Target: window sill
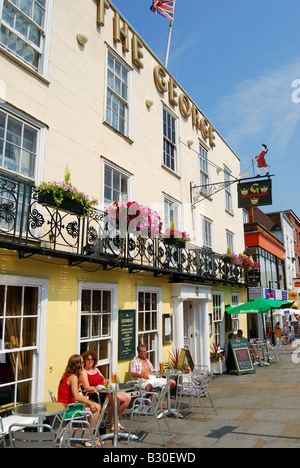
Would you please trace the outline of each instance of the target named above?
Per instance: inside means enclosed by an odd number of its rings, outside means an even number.
[[[167,166],[166,166],[163,164],[162,163],[161,167],[172,175],[178,178],[179,179],[181,179],[181,175],[177,173],[171,169]]]
[[[226,208],[225,211],[225,212],[229,214],[230,216],[234,217],[234,213],[230,211],[229,212]]]
[[[130,144],[132,144],[135,142],[128,137],[117,130],[105,121],[103,121],[103,125],[107,127],[115,133],[121,137]]]
[[[12,53],[7,49],[2,47],[2,45],[0,45],[0,52],[4,55],[10,59],[26,71],[35,77],[39,79],[49,86],[50,82],[47,78],[36,71]]]

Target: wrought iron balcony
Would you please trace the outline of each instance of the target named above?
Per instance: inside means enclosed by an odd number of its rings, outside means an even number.
[[[184,248],[168,245],[163,238],[143,238],[127,235],[123,239],[117,229],[109,231],[106,213],[94,209],[90,210],[88,216],[77,215],[61,209],[39,204],[37,191],[34,187],[20,180],[0,174],[0,247],[19,251],[20,258],[24,258],[34,255],[44,255],[68,259],[70,266],[86,262],[100,265],[106,270],[116,268],[127,268],[130,272],[145,271],[152,272],[155,276],[168,275],[171,281],[210,282],[219,282],[246,286],[248,282],[248,277],[243,268],[226,263],[221,255],[206,249],[196,247],[189,244]]]

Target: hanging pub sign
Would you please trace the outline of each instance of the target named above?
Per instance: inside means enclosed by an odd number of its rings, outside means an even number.
[[[238,208],[244,208],[253,207],[267,205],[272,205],[272,182],[270,178],[268,179],[260,180],[255,182],[239,183],[237,188],[238,190]]]

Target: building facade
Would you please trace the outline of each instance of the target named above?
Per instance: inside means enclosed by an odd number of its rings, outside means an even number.
[[[281,213],[264,214],[259,208],[248,208],[244,221],[246,252],[254,258],[261,266],[259,283],[254,287],[249,287],[249,300],[253,300],[261,297],[282,300],[295,300],[295,307],[299,306],[298,297],[298,292],[293,290],[293,285],[292,278],[295,273],[294,244],[294,231],[291,223],[286,216],[283,218]],[[249,315],[248,321],[249,335],[253,337],[259,336],[263,337],[262,322],[255,316]]]
[[[43,401],[49,388],[55,392],[70,355],[92,348],[98,352],[100,369],[107,378],[116,370],[121,380],[128,378],[131,360],[135,354],[135,346],[141,342],[147,344],[149,357],[156,367],[162,361],[167,362],[171,348],[189,347],[195,363],[210,366],[210,341],[223,346],[225,339],[225,305],[243,303],[247,298],[247,275],[241,267],[226,265],[222,256],[229,246],[235,252],[244,252],[243,217],[237,206],[236,193],[228,183],[225,190],[215,193],[209,191],[210,184],[222,183],[239,178],[240,161],[210,122],[111,3],[106,0],[75,0],[68,2],[49,0],[18,1],[2,0],[0,6],[0,346],[0,390],[2,411],[21,401]],[[35,188],[43,181],[63,181],[67,166],[71,173],[72,185],[98,200],[98,206],[86,215],[76,214],[67,209],[42,203]],[[162,219],[162,231],[159,236],[126,232],[123,236],[118,223],[109,230],[107,209],[115,202],[123,204],[134,200],[140,209],[131,214],[131,221],[143,222],[141,207],[149,207]],[[189,234],[190,240],[185,247],[170,245],[162,233],[174,227]],[[235,325],[246,327],[243,317]]]

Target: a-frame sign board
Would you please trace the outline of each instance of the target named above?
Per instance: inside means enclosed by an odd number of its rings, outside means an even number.
[[[234,340],[230,340],[228,348],[227,371],[236,369],[239,375],[250,373],[256,373],[253,361],[251,355],[248,341],[244,338],[240,339],[238,338]]]

